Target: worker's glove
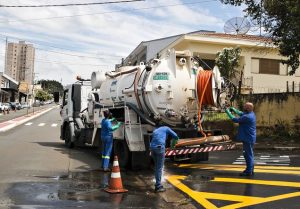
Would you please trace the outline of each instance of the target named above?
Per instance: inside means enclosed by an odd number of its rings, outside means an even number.
[[[123,123],[122,122],[118,122],[115,126],[112,127],[113,132],[114,131],[118,129]]]
[[[172,138],[171,144],[171,148],[174,149],[174,148],[177,143],[179,139],[178,137],[173,139]]]
[[[225,111],[227,115],[231,120],[232,118],[233,120],[234,116],[230,111],[230,108],[227,108]]]
[[[116,121],[116,118],[112,117],[114,118],[109,119],[111,122]]]
[[[230,107],[229,109],[238,115],[239,115],[239,116],[243,114],[244,113],[240,111],[233,107]]]

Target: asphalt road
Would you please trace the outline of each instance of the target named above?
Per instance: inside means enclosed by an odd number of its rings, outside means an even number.
[[[0,208],[138,208],[210,208],[237,208],[288,209],[300,208],[300,155],[296,152],[288,152],[264,151],[256,152],[256,168],[254,177],[239,177],[238,173],[242,171],[244,167],[240,150],[211,153],[209,161],[195,164],[166,162],[164,184],[167,189],[166,193],[158,194],[153,193],[153,171],[122,171],[123,186],[129,190],[127,194],[110,195],[102,190],[108,184],[109,174],[100,171],[100,156],[95,149],[87,148],[77,148],[70,150],[64,147],[63,142],[59,138],[59,131],[60,121],[58,109],[54,109],[42,116],[6,132],[0,134]]]

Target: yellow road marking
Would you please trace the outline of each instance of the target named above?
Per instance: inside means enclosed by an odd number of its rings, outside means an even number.
[[[237,171],[239,172],[244,170],[245,168],[245,166],[230,165],[221,165],[203,164],[183,164],[178,166],[183,168],[200,169],[210,170],[227,171]],[[285,167],[285,169],[281,167],[267,166],[255,166],[255,172],[258,173],[264,173],[281,174],[285,174],[300,175],[300,167]]]
[[[280,195],[265,198],[261,198],[253,201],[254,202],[249,201],[245,201],[243,202],[230,205],[219,208],[220,209],[234,209],[241,208],[254,205],[266,203],[276,201],[290,198],[294,197],[298,197],[300,196],[300,192],[294,192],[292,193],[291,193]]]
[[[219,164],[180,164],[179,167],[193,167],[197,168],[204,167],[223,167],[240,168],[245,168],[245,165],[237,165]],[[255,168],[264,169],[281,170],[293,170],[300,171],[300,167],[284,166],[267,166],[269,165],[263,166],[256,166],[255,164]]]
[[[213,209],[218,209],[216,206],[211,203],[201,195],[199,193],[201,192],[197,192],[192,190],[188,187],[180,182],[180,180],[184,180],[185,178],[185,176],[174,176],[176,175],[167,177],[167,180],[176,187],[182,191],[187,194],[196,201],[200,204],[206,208]]]
[[[206,208],[213,209],[219,209],[207,199],[224,200],[239,202],[219,208],[220,209],[235,209],[253,205],[255,205],[275,201],[300,196],[300,192],[296,192],[285,194],[269,197],[261,197],[247,196],[237,195],[223,194],[203,192],[194,191],[182,183],[181,184],[181,180],[183,180],[187,177],[175,175],[167,177],[167,180],[173,185],[182,191],[187,194],[197,202]],[[240,179],[222,178],[218,178],[214,181],[224,182],[241,183],[254,184],[258,184],[274,186],[284,186],[285,183],[288,187],[294,185],[293,187],[300,187],[299,183],[293,182],[268,181],[256,180]]]
[[[300,188],[300,183],[296,182],[277,181],[262,180],[246,179],[228,178],[216,178],[213,180],[211,181],[218,182],[223,182],[234,183],[251,184],[265,185],[274,186],[294,187]]]

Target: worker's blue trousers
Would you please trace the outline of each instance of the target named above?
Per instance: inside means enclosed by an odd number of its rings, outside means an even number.
[[[165,157],[165,147],[163,146],[158,146],[154,148],[151,148],[151,154],[153,158],[155,166],[155,178],[156,180],[155,189],[159,189],[159,188],[163,187],[161,183],[162,173]]]
[[[102,141],[102,167],[103,169],[107,169],[109,167],[109,163],[112,150],[113,142],[113,137],[111,136],[104,136],[106,137],[101,137]]]
[[[243,142],[243,155],[245,159],[246,163],[246,167],[247,166],[245,171],[243,172],[248,173],[252,173],[254,170],[254,157],[253,148],[254,144],[253,143]]]

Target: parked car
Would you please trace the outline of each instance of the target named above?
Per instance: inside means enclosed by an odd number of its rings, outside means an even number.
[[[40,107],[41,105],[40,101],[36,101],[31,105],[34,107]]]
[[[12,110],[15,110],[16,106],[15,102],[11,102],[7,103],[9,104]]]
[[[21,103],[21,109],[30,108],[30,105],[27,103]]]
[[[7,105],[6,107],[5,103],[0,102],[0,112],[4,112],[2,111],[7,110]]]
[[[10,111],[11,109],[11,105],[8,103],[2,103],[1,107],[2,105],[1,111],[5,111],[3,110],[8,111],[6,110]]]
[[[22,107],[20,103],[18,101],[16,104],[17,111],[18,110],[22,109]]]
[[[9,102],[10,105],[12,110],[16,110],[14,109],[20,110],[21,108],[21,107],[20,103],[16,102]]]

